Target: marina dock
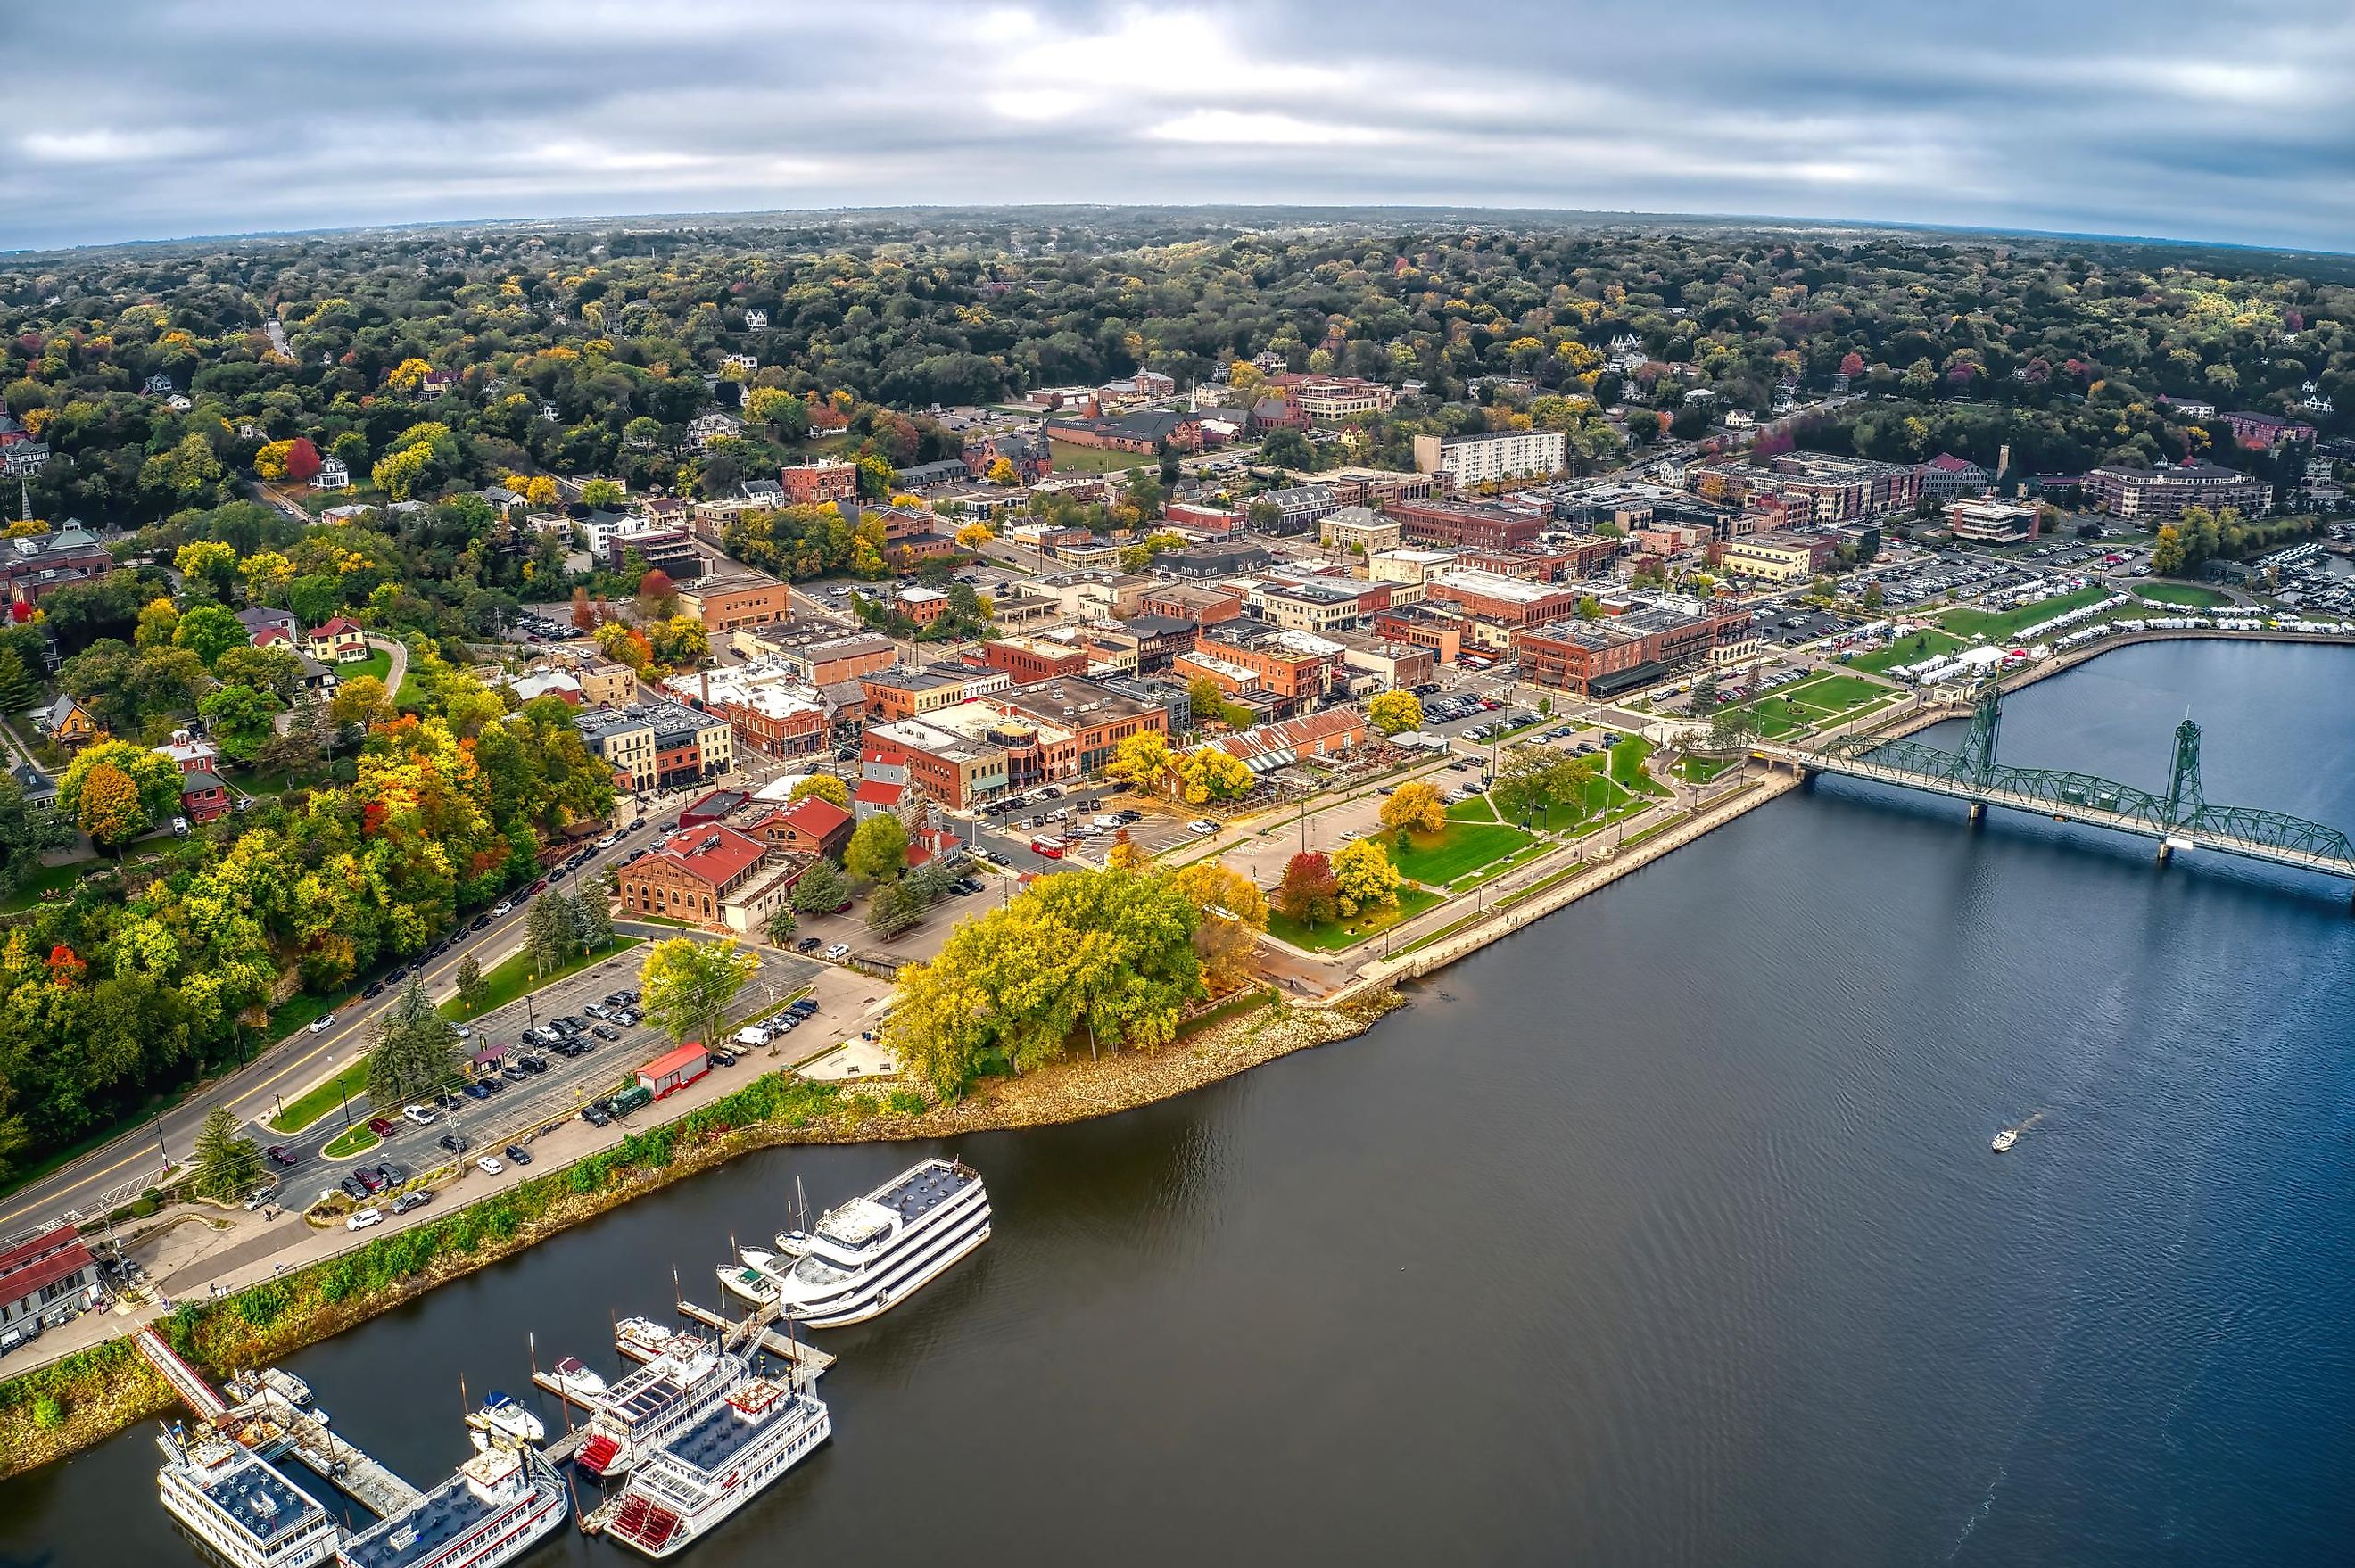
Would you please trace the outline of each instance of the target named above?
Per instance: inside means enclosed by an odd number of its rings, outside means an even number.
[[[150,1326],[132,1335],[133,1343],[166,1380],[197,1416],[262,1458],[273,1459],[290,1451],[320,1476],[380,1519],[413,1507],[421,1494],[376,1459],[330,1430],[326,1420],[299,1406],[267,1381],[252,1399],[234,1406],[176,1354]]]
[[[757,1348],[785,1364],[791,1370],[791,1380],[795,1387],[807,1392],[837,1358],[797,1339],[792,1339],[770,1327],[778,1319],[774,1307],[751,1309],[742,1320],[732,1319],[693,1302],[682,1300],[677,1304],[681,1316],[720,1332],[724,1349],[740,1354]]]

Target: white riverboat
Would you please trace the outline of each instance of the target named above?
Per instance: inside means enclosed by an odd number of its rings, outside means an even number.
[[[694,1337],[655,1320],[641,1317],[621,1318],[615,1326],[616,1349],[622,1354],[640,1363],[651,1362],[670,1352],[674,1339],[692,1340]]]
[[[922,1162],[866,1196],[852,1200],[826,1213],[810,1231],[782,1232],[776,1238],[780,1254],[762,1272],[777,1282],[777,1310],[811,1328],[832,1328],[867,1320],[900,1303],[985,1242],[991,1234],[991,1211],[981,1177],[961,1162],[934,1157]]]
[[[690,1337],[681,1337],[669,1351],[623,1378],[599,1401],[575,1459],[585,1472],[601,1478],[622,1476],[673,1434],[700,1416],[748,1377],[745,1360]]]
[[[809,1393],[796,1392],[789,1381],[762,1377],[749,1380],[650,1453],[631,1477],[607,1531],[618,1540],[651,1558],[665,1559],[700,1539],[831,1435],[828,1406]]]
[[[494,1446],[539,1443],[547,1437],[545,1424],[539,1416],[506,1393],[494,1390],[481,1409],[466,1418],[474,1448],[481,1452]]]
[[[534,1450],[496,1447],[468,1458],[450,1479],[421,1495],[414,1504],[356,1534],[337,1548],[339,1568],[493,1568],[519,1557],[562,1524],[569,1513],[568,1492],[560,1477]]]
[[[339,1532],[327,1510],[268,1462],[226,1438],[208,1431],[191,1439],[170,1428],[157,1440],[165,1460],[158,1474],[159,1497],[168,1513],[208,1554],[238,1568],[305,1568],[325,1563],[336,1552]]]

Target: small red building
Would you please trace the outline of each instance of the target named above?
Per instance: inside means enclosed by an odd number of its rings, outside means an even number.
[[[231,806],[227,786],[217,774],[208,770],[199,770],[183,774],[182,813],[194,823],[209,822],[228,813]]]
[[[696,1081],[707,1073],[710,1067],[709,1053],[701,1042],[686,1042],[639,1068],[636,1073],[637,1083],[659,1099]]]

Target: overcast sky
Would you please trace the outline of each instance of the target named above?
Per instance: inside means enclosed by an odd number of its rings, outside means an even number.
[[[2355,5],[2232,0],[1383,0],[940,5],[896,0],[362,0],[358,5],[276,0],[110,0],[9,7],[9,104],[0,118],[0,249],[406,221],[933,203],[1150,202],[1434,203],[1792,216],[2091,231],[2350,250],[2355,236]]]

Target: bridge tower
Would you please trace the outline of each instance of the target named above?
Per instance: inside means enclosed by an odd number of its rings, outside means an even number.
[[[1958,752],[1969,780],[1984,787],[1989,780],[1996,763],[2002,690],[2000,678],[1991,674],[1983,682],[1967,732]]]
[[[2201,731],[2196,722],[2187,716],[2175,731],[2175,743],[2169,786],[2166,799],[2167,816],[2170,825],[2181,825],[2198,814],[2205,805],[2200,763]]]

